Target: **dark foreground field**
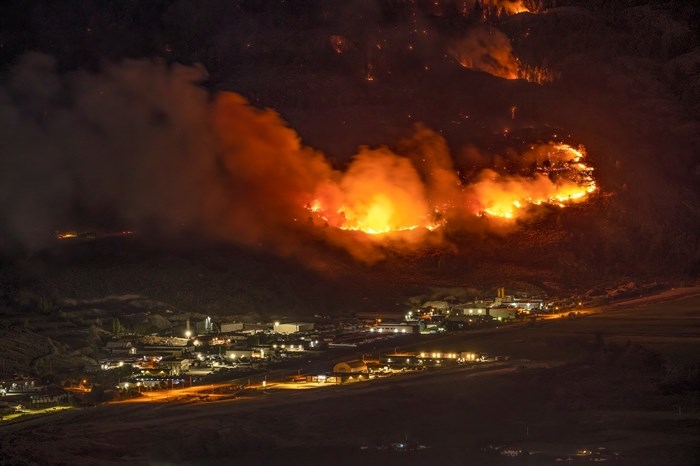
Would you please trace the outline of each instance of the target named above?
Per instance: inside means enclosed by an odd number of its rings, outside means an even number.
[[[591,464],[594,458],[605,464],[646,465],[691,465],[700,463],[700,402],[699,395],[700,329],[700,296],[691,296],[663,302],[641,302],[592,316],[497,329],[491,332],[425,339],[423,350],[472,349],[511,356],[509,362],[425,372],[356,384],[312,390],[275,392],[229,401],[180,404],[140,403],[106,405],[0,427],[0,464],[261,464],[310,465],[321,464],[480,465]],[[374,448],[407,439],[429,447],[425,450],[402,452]],[[534,453],[513,458],[482,450],[492,444]],[[580,449],[604,452],[597,456],[575,456]]]

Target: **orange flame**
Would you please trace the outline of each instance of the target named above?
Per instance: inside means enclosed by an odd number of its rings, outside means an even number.
[[[494,76],[510,80],[523,79],[533,83],[542,84],[554,81],[558,76],[555,72],[545,67],[524,64],[514,56],[510,39],[503,33],[495,28],[487,26],[481,26],[472,29],[460,40],[451,45],[449,51],[452,56],[462,67],[488,73]]]
[[[522,0],[483,0],[483,5],[486,9],[491,8],[496,10],[498,16],[505,15],[513,15],[528,12],[531,10],[524,5]]]
[[[400,157],[383,148],[374,150],[364,148],[356,157],[346,172],[338,175],[338,181],[330,181],[320,186],[308,208],[312,212],[318,213],[321,219],[331,226],[345,230],[361,231],[373,235],[415,230],[421,228],[432,230],[438,226],[417,171],[408,158]]]
[[[444,169],[432,167],[428,172],[441,182],[439,191],[431,191],[419,174],[413,160],[395,154],[385,148],[372,150],[364,148],[344,173],[337,173],[336,179],[325,183],[316,190],[315,197],[307,204],[307,209],[329,226],[344,230],[360,231],[375,236],[417,230],[434,231],[464,213],[479,217],[491,217],[506,220],[522,218],[533,205],[553,205],[562,207],[585,200],[597,187],[592,174],[593,169],[584,163],[586,153],[582,145],[576,148],[564,143],[551,143],[535,147],[522,156],[525,162],[535,162],[537,167],[531,176],[502,175],[491,169],[484,169],[472,183],[464,184],[458,182],[455,173],[447,174]],[[452,183],[451,191],[443,189]],[[451,201],[445,202],[449,195]]]
[[[544,157],[549,163],[538,171],[532,178],[512,177],[503,177],[490,170],[485,170],[480,178],[471,188],[481,208],[476,213],[481,216],[485,215],[510,220],[518,218],[525,208],[535,205],[555,205],[561,207],[584,200],[588,195],[596,191],[597,187],[592,175],[593,169],[582,162],[586,155],[584,146],[576,148],[564,143],[551,143],[546,147]]]

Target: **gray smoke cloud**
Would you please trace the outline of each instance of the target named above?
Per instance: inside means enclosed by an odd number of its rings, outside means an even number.
[[[159,61],[140,60],[105,65],[99,73],[80,71],[59,75],[50,56],[29,53],[12,69],[0,91],[0,213],[5,239],[33,248],[43,247],[53,229],[70,227],[79,212],[80,216],[95,219],[111,212],[121,224],[137,227],[154,224],[164,231],[194,229],[245,243],[265,242],[293,224],[293,218],[302,217],[301,201],[288,194],[311,190],[310,179],[329,169],[323,157],[301,146],[298,136],[273,112],[255,109],[237,94],[211,94],[198,84],[207,77],[202,67],[167,66]]]

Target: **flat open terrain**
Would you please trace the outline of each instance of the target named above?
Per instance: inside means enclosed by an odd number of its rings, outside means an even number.
[[[576,450],[608,451],[605,464],[648,465],[692,465],[700,460],[700,402],[698,398],[697,369],[700,358],[700,296],[688,294],[665,301],[645,301],[609,309],[587,317],[519,325],[488,331],[429,337],[413,347],[426,350],[473,350],[511,356],[506,362],[417,373],[392,378],[318,389],[275,391],[227,401],[178,403],[119,403],[63,413],[0,427],[0,464],[354,464],[439,464],[443,465],[562,464],[557,458],[587,465],[592,457],[576,456]],[[420,451],[399,452],[373,448],[407,439],[431,447]],[[512,458],[482,450],[489,445],[505,445],[534,454]]]

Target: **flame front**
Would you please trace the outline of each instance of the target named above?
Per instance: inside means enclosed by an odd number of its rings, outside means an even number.
[[[480,25],[469,30],[466,35],[451,45],[448,52],[462,67],[488,73],[494,76],[510,80],[522,79],[537,84],[543,84],[555,81],[558,77],[557,73],[545,67],[525,64],[514,55],[510,39],[502,32],[494,27],[486,25]]]
[[[321,219],[330,226],[346,230],[360,231],[373,235],[379,235],[395,232],[415,230],[420,228],[433,229],[437,227],[432,215],[430,203],[427,198],[424,186],[415,168],[409,159],[395,155],[385,148],[374,150],[364,148],[353,161],[348,170],[317,189],[316,196],[309,205],[309,210],[318,214]]]
[[[524,5],[522,0],[484,0],[482,7],[484,12],[491,10],[495,10],[496,15],[500,16],[505,15],[513,15],[528,12],[530,12],[530,9]]]
[[[539,157],[543,163],[537,165],[534,175],[530,178],[501,176],[490,170],[485,170],[478,181],[471,187],[477,199],[477,204],[481,206],[476,215],[483,215],[510,220],[518,218],[526,207],[545,204],[564,207],[570,204],[583,201],[590,194],[596,191],[597,187],[592,174],[593,168],[586,165],[583,161],[586,154],[583,145],[577,148],[561,143],[552,143],[539,150],[540,154],[524,154],[528,157]]]
[[[523,175],[501,174],[492,169],[484,169],[471,182],[459,182],[456,172],[437,168],[433,162],[422,177],[415,160],[395,154],[384,148],[375,150],[364,149],[353,161],[345,173],[336,173],[336,179],[326,182],[316,190],[315,197],[307,204],[307,209],[329,226],[344,230],[360,231],[375,236],[416,230],[433,231],[449,223],[452,219],[468,217],[488,217],[510,221],[525,217],[533,206],[546,205],[564,207],[584,200],[597,189],[592,173],[593,169],[584,163],[586,153],[582,145],[577,148],[561,143],[551,143],[532,147],[520,157],[523,165],[535,164],[531,174]]]

